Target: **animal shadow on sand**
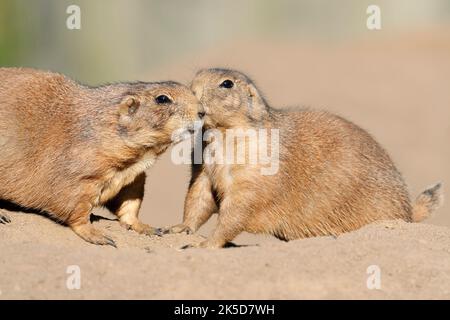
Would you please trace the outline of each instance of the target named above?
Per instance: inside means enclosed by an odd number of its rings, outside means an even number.
[[[47,212],[32,208],[30,208],[22,206],[10,201],[0,199],[0,210],[4,210],[17,213],[34,214],[46,217],[50,219],[55,223],[63,225],[63,223],[55,218],[50,214]],[[102,220],[115,221],[118,219],[113,219],[101,216],[95,215],[91,212],[90,218],[90,222],[96,222]],[[7,221],[10,222],[12,221]]]

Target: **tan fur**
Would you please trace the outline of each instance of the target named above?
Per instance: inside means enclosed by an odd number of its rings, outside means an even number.
[[[222,247],[243,231],[270,234],[284,240],[317,236],[336,235],[356,229],[375,220],[390,219],[416,220],[419,208],[425,217],[437,206],[436,195],[441,193],[440,186],[424,192],[423,200],[419,199],[413,210],[404,181],[386,152],[367,132],[347,120],[327,112],[301,109],[277,110],[269,106],[249,78],[239,72],[220,69],[201,70],[192,81],[191,88],[206,110],[205,125],[223,130],[230,128],[276,128],[280,130],[280,166],[277,174],[270,176],[260,175],[260,165],[194,165],[191,183],[186,197],[183,223],[172,228],[171,232],[196,231],[218,209],[218,224],[211,236],[199,246],[211,248]],[[233,80],[234,86],[231,90],[219,86],[225,80]]]
[[[144,193],[145,170],[151,167],[157,158],[172,142],[172,131],[181,128],[190,128],[198,118],[199,103],[188,87],[172,82],[150,83],[121,83],[92,88],[81,85],[59,74],[29,69],[0,68],[0,199],[10,201],[22,206],[47,212],[57,219],[67,224],[84,239],[92,243],[115,245],[112,240],[93,228],[89,223],[89,216],[93,207],[103,205],[117,214],[122,224],[140,233],[155,234],[157,230],[138,221],[138,214]],[[173,102],[168,104],[158,104],[154,99],[160,95],[167,95]]]

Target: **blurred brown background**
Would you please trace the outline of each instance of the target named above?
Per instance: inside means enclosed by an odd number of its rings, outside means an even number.
[[[450,191],[450,125],[450,0],[416,0],[366,1],[362,0],[326,1],[261,0],[231,1],[202,0],[184,1],[152,1],[98,0],[90,1],[32,0],[0,0],[0,66],[27,66],[58,71],[89,85],[125,80],[142,80],[147,81],[171,79],[188,83],[197,69],[214,66],[240,69],[253,77],[272,105],[278,107],[297,105],[325,109],[335,112],[355,122],[372,133],[391,154],[407,182],[414,197],[428,185],[441,180]],[[144,221],[160,227],[181,222],[184,197],[189,177],[189,167],[171,164],[169,150],[150,172],[142,214]],[[371,31],[366,28],[366,10],[369,4],[380,5],[382,30]],[[66,9],[71,3],[81,7],[81,30],[67,30],[66,25]],[[449,205],[444,205],[429,222],[450,226]]]

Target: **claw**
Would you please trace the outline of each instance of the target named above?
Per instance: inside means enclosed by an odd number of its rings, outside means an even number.
[[[3,224],[10,223],[11,221],[11,220],[8,216],[4,214],[0,214],[0,223]]]
[[[117,248],[117,246],[114,240],[108,237],[106,237],[107,242],[106,245],[109,245],[115,248]]]
[[[155,231],[155,235],[160,236],[160,237],[164,235],[164,229],[162,228],[156,228]]]

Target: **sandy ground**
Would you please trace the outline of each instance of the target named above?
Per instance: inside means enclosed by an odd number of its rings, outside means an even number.
[[[260,236],[241,235],[235,243],[248,246],[214,251],[178,249],[183,245],[200,240],[200,236],[174,235],[150,238],[124,230],[114,221],[101,220],[97,223],[115,239],[119,247],[98,247],[85,243],[69,230],[43,217],[30,214],[10,213],[13,223],[0,226],[0,299],[31,298],[191,298],[195,299],[234,298],[400,298],[450,298],[450,207],[448,202],[425,224],[407,224],[399,221],[375,224],[337,238],[315,238],[286,243]],[[330,110],[352,120],[373,134],[390,153],[406,180],[414,197],[427,186],[438,181],[444,182],[444,190],[450,183],[450,124],[450,29],[406,34],[384,39],[371,32],[358,42],[327,44],[304,41],[300,44],[279,39],[274,42],[262,41],[235,43],[203,52],[197,52],[181,61],[162,67],[160,71],[149,75],[143,70],[142,80],[173,79],[187,83],[197,69],[202,67],[219,66],[241,69],[252,76],[275,107],[302,105]],[[189,175],[188,166],[176,166],[171,162],[169,150],[149,173],[141,216],[144,222],[157,226],[165,226],[180,223]],[[81,290],[67,290],[67,268],[70,264],[81,267]],[[369,265],[378,265],[381,271],[381,290],[369,290],[366,285]],[[215,223],[213,218],[200,232],[206,235]]]
[[[112,299],[272,299],[320,298],[335,299],[349,298],[362,299],[450,298],[450,230],[446,227],[440,227],[426,224],[410,224],[400,221],[380,222],[336,238],[326,237],[293,241],[287,243],[267,238],[260,238],[257,244],[247,241],[240,242],[241,247],[218,250],[180,249],[183,245],[200,241],[202,237],[194,235],[170,235],[159,238],[143,236],[121,228],[116,221],[102,220],[94,223],[113,237],[119,248],[95,246],[85,243],[67,228],[56,224],[45,218],[32,214],[10,213],[13,223],[0,226],[1,253],[0,258],[0,299],[32,298],[77,299],[93,298]],[[80,266],[82,287],[78,290],[67,290],[67,268],[73,265]],[[367,289],[367,267],[377,265],[381,275],[381,289]]]

